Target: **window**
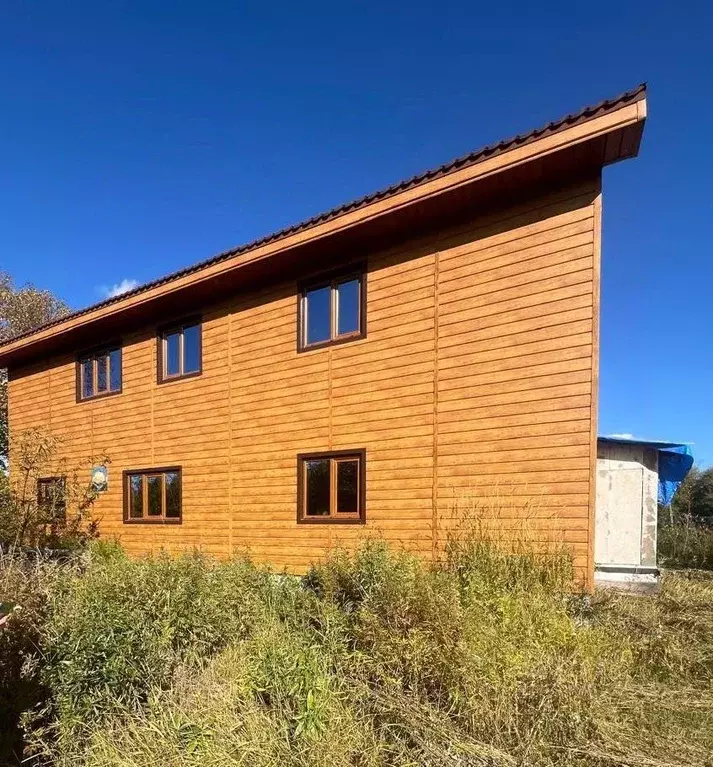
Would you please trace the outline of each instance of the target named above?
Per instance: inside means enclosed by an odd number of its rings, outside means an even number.
[[[53,525],[62,524],[66,521],[66,506],[65,477],[47,477],[37,479],[37,501],[38,509],[46,522]]]
[[[159,334],[158,353],[158,380],[161,382],[200,375],[202,371],[202,363],[201,324],[199,320],[192,320],[164,330]]]
[[[299,304],[298,345],[300,351],[360,338],[366,336],[365,297],[365,282],[363,270],[329,278],[304,286],[299,292]]]
[[[166,468],[124,471],[124,523],[180,523],[182,519],[181,478],[181,467],[170,467]]]
[[[77,400],[85,400],[120,393],[122,389],[122,354],[120,346],[110,348],[80,356],[77,366]]]
[[[298,474],[298,523],[365,523],[365,449],[334,452],[299,455],[297,468]]]

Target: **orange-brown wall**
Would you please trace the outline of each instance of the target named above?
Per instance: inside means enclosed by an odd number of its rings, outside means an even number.
[[[474,220],[471,225],[382,252],[367,253],[367,338],[300,354],[296,352],[296,285],[286,282],[204,312],[202,376],[157,385],[155,328],[124,338],[122,395],[76,403],[74,355],[54,359],[10,373],[10,433],[45,424],[64,438],[64,455],[76,463],[105,452],[111,459],[109,490],[95,504],[103,535],[119,537],[129,551],[196,546],[221,555],[244,550],[279,567],[303,569],[332,543],[352,541],[365,533],[360,526],[296,525],[296,454],[301,452],[364,447],[367,451],[367,528],[429,556],[445,534],[455,494],[465,491],[477,497],[508,496],[513,509],[533,504],[557,535],[571,545],[583,574],[591,573],[593,472],[595,444],[600,208],[599,179]],[[122,525],[122,470],[177,464],[183,466],[183,522],[180,526]]]

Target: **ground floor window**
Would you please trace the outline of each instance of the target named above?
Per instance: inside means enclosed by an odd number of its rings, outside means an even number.
[[[60,476],[40,478],[37,481],[37,505],[44,518],[48,523],[57,524],[63,524],[66,520],[66,495],[65,478]]]
[[[365,519],[365,470],[366,452],[362,449],[341,451],[303,454],[298,455],[297,465],[298,481],[298,523],[363,523]]]
[[[182,516],[181,467],[165,467],[161,468],[124,471],[123,477],[124,523],[181,523]]]

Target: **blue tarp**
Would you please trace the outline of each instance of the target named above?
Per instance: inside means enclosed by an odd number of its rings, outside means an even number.
[[[690,445],[683,443],[679,443],[630,439],[622,437],[598,437],[599,442],[619,444],[637,445],[658,450],[658,502],[663,505],[670,505],[677,489],[692,467],[694,460]]]

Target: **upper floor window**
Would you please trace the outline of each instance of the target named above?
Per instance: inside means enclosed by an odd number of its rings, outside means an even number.
[[[192,320],[163,330],[159,335],[158,358],[158,378],[159,382],[200,375],[202,368],[201,324],[199,320]]]
[[[365,517],[365,450],[358,450],[298,455],[298,522],[315,523],[364,523]]]
[[[181,467],[176,467],[138,470],[124,472],[124,522],[180,523],[182,515],[181,480]]]
[[[77,392],[79,401],[119,393],[122,389],[122,356],[120,346],[80,356],[77,367]]]
[[[325,279],[303,286],[300,292],[299,303],[299,350],[305,350],[359,338],[366,336],[365,295],[365,272],[361,270]]]

